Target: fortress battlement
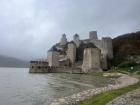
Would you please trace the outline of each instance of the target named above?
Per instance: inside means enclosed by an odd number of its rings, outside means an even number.
[[[87,73],[92,72],[96,70],[100,71],[106,69],[108,69],[108,63],[107,59],[112,59],[113,57],[113,52],[112,39],[109,37],[103,37],[100,41],[98,38],[97,31],[92,31],[88,33],[90,34],[89,35],[88,39],[85,39],[81,40],[79,35],[77,34],[74,35],[72,41],[68,41],[66,35],[67,34],[63,34],[61,39],[59,43],[55,44],[48,52],[47,61],[48,59],[48,66],[50,66],[50,68],[59,68],[64,67],[75,68],[75,70],[80,69],[80,73]],[[51,72],[53,72],[52,70]]]

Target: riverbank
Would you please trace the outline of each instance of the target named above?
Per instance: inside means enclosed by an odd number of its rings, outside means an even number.
[[[108,103],[106,104],[109,105],[121,105],[119,104],[124,105],[140,105],[140,82],[136,84],[134,84],[138,86],[136,88],[132,88],[131,91],[129,91],[125,93],[120,95],[112,100]],[[136,77],[137,79],[138,77],[140,81],[140,78],[139,71],[140,73],[139,69],[134,71],[132,72],[134,73],[126,72],[127,73],[130,75],[132,75]]]
[[[109,103],[109,105],[115,105],[120,105],[120,103],[122,103],[122,101],[120,102],[119,103],[117,99],[117,101],[119,104],[111,104],[115,102],[113,101],[114,102],[109,102],[111,101],[117,97],[122,95],[126,93],[136,89],[139,88],[140,88],[140,82],[137,83],[133,85],[130,85],[130,86],[114,90],[105,92],[105,93],[100,94],[95,96],[83,101],[84,102],[80,102],[76,105],[106,105],[107,104],[108,105],[107,103]],[[129,105],[127,104],[121,104],[122,105]],[[134,103],[133,105],[135,105]],[[138,105],[137,103],[136,105]]]
[[[135,90],[134,90],[123,95],[119,97],[118,97],[107,104],[108,105],[140,105],[140,88]]]
[[[76,94],[66,97],[58,99],[53,101],[50,105],[72,105],[77,104],[81,105],[79,104],[83,105],[80,103],[78,103],[84,100],[89,99],[91,97],[105,92],[108,91],[112,90],[117,89],[123,88],[128,86],[131,85],[138,83],[139,80],[137,78],[131,77],[125,74],[118,73],[116,74],[118,77],[116,80],[116,84],[112,85],[110,85],[100,88],[92,89],[78,93],[79,94]],[[91,104],[82,104],[85,105],[93,105]],[[46,105],[48,104],[44,104],[42,105]]]
[[[131,85],[127,87],[119,89],[106,92],[95,96],[83,101],[78,103],[77,105],[121,105],[119,104],[124,105],[140,105],[139,103],[140,99],[140,96],[138,98],[138,95],[140,95],[140,91],[139,92],[140,88],[140,80],[139,82],[133,85]],[[140,75],[139,74],[135,74],[137,73],[135,69],[134,73],[132,73],[125,70],[127,69],[123,70],[119,70],[118,68],[117,72],[121,72],[128,75],[132,76],[139,79],[140,77]],[[111,72],[115,72],[117,71],[113,71]]]

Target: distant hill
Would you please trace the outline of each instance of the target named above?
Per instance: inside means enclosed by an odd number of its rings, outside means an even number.
[[[125,34],[117,37],[113,39],[113,48],[114,46],[113,50],[114,54],[114,58],[118,60],[125,60],[130,58],[130,57],[139,55],[140,57],[140,31],[137,31],[139,32]]]
[[[18,68],[22,67],[20,68],[24,67],[22,68],[26,67],[29,67],[29,63],[26,61],[20,60],[16,58],[4,56],[2,55],[0,55],[0,67],[20,67]]]

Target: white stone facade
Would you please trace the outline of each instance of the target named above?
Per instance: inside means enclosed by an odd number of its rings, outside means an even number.
[[[102,39],[102,49],[103,47],[102,53],[108,56],[107,57],[107,58],[112,59],[113,57],[113,52],[112,39],[109,37],[105,37],[103,38]]]
[[[48,57],[48,62],[50,67],[59,67],[59,53],[55,51],[50,51],[49,50],[48,55],[47,59]]]
[[[92,31],[90,32],[89,33],[89,37],[88,39],[80,40],[80,38],[78,34],[76,34],[73,36],[73,40],[70,42],[68,42],[65,34],[63,34],[60,42],[53,46],[52,51],[50,52],[48,52],[48,58],[49,66],[59,67],[59,61],[65,61],[62,59],[67,59],[70,61],[70,65],[68,66],[75,66],[77,65],[79,61],[77,60],[84,60],[79,62],[83,62],[83,64],[81,64],[81,68],[85,73],[88,72],[92,72],[91,70],[95,69],[99,70],[104,69],[108,69],[108,59],[112,59],[113,57],[113,52],[112,39],[109,37],[105,37],[100,40],[98,38],[97,31]],[[80,53],[81,56],[82,54],[82,58],[79,59],[76,55]],[[88,46],[91,45],[90,47],[85,47]]]
[[[82,71],[85,73],[93,72],[95,70],[101,70],[101,64],[100,59],[101,53],[99,49],[97,48],[86,48],[84,51],[84,56],[83,60]]]
[[[76,45],[73,43],[69,43],[68,45],[67,56],[70,61],[70,62],[73,66],[75,64],[76,54]]]

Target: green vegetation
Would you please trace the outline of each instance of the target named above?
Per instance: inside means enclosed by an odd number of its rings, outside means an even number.
[[[100,94],[92,97],[91,98],[84,101],[78,103],[77,105],[104,105],[111,101],[115,98],[126,93],[136,89],[140,88],[140,82],[136,83],[138,84],[131,85],[127,87],[123,88],[110,91],[103,93]],[[117,69],[118,70],[106,71],[111,73],[115,72],[119,72],[134,75],[132,74],[138,75],[139,79],[140,77],[140,65],[135,65],[137,64],[130,62],[132,63],[128,62],[123,62],[125,63],[120,64]],[[131,68],[133,65],[133,69]]]
[[[117,66],[121,68],[126,68],[134,66],[135,66],[139,65],[133,61],[126,61],[121,63]]]
[[[123,88],[119,89],[106,92],[92,97],[91,98],[84,101],[78,103],[77,105],[104,105],[108,103],[108,102],[121,95],[130,91],[134,90],[138,88],[140,88],[140,82],[136,83],[138,84],[128,86],[128,87]]]
[[[134,74],[138,74],[139,76],[140,72],[140,64],[138,64],[133,61],[127,61],[120,63],[117,67],[117,71],[124,73],[124,72],[127,73]]]
[[[140,75],[140,66],[134,66],[133,69],[130,67],[122,67],[124,68],[121,67],[117,68],[118,71],[124,73],[124,72],[129,73],[137,74]]]
[[[131,75],[136,75],[140,75],[140,60],[139,62],[140,55],[139,57],[140,51],[140,32],[135,32],[137,33],[131,33],[123,35],[113,39],[113,47],[114,59],[110,60],[108,60],[109,64],[109,67],[111,67],[115,70],[110,71],[106,71],[108,74],[108,72],[112,73],[115,72],[119,72]],[[91,98],[84,101],[78,103],[77,105],[104,105],[108,103],[108,102],[121,95],[130,91],[134,90],[138,88],[140,88],[140,82],[137,82],[139,83],[127,87],[110,91],[103,93],[100,94],[92,97]],[[80,59],[81,55],[80,55],[82,51],[83,47],[79,49],[77,55],[79,55],[79,58],[77,59]],[[100,75],[102,74],[97,74]],[[118,77],[113,77],[116,78]],[[112,67],[113,66],[115,67]]]
[[[118,61],[123,61],[128,59],[129,57],[130,59],[132,55],[133,57],[140,54],[140,49],[139,51],[140,47],[140,40],[139,42],[140,38],[140,31],[135,33],[130,33],[123,35],[117,37],[113,39],[113,49],[115,61],[116,59],[118,63]]]
[[[109,67],[110,67],[114,66],[114,70],[110,71],[107,71],[108,74],[108,72],[112,73],[115,72],[119,72],[131,75],[138,75],[139,79],[140,77],[140,62],[136,62],[139,61],[140,47],[140,40],[139,42],[140,36],[140,32],[135,32],[137,33],[131,33],[123,35],[113,39],[113,45],[114,59],[108,61],[109,63]],[[127,87],[110,91],[103,93],[100,94],[92,97],[91,98],[84,101],[78,103],[77,105],[104,105],[108,103],[108,102],[121,95],[130,91],[134,90],[138,88],[140,88],[140,82],[137,82],[139,83]]]

